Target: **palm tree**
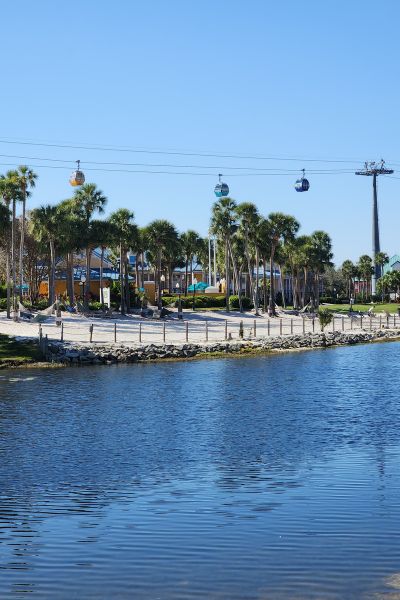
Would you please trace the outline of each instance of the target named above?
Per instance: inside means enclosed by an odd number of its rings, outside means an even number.
[[[225,282],[226,310],[229,311],[230,279],[230,257],[232,261],[234,272],[236,271],[236,263],[231,244],[233,235],[236,231],[238,227],[237,220],[237,206],[235,201],[229,197],[223,197],[214,203],[212,210],[211,225],[210,229],[212,233],[218,237],[224,243],[225,263]],[[240,310],[242,311],[240,288],[240,284],[238,290]]]
[[[316,231],[311,234],[310,239],[311,263],[314,280],[314,291],[312,297],[313,303],[318,309],[319,305],[319,300],[320,278],[328,266],[332,266],[332,260],[333,256],[332,251],[332,244],[330,236],[325,231]]]
[[[129,308],[129,280],[126,256],[129,249],[133,244],[133,239],[136,234],[137,228],[133,222],[134,214],[127,209],[120,209],[110,215],[109,222],[114,231],[109,231],[114,238],[116,243],[118,243],[119,251],[120,284],[121,304],[121,314],[125,314],[127,308]]]
[[[14,257],[10,257],[10,241],[14,241],[13,235],[14,229],[14,224],[11,218],[11,227],[4,228],[4,222],[3,225],[3,229],[6,235],[6,245],[5,249],[6,253],[6,282],[7,304],[7,318],[10,318],[11,304],[12,278],[11,279],[10,259]],[[10,224],[11,213],[10,212],[10,207],[11,203],[16,196],[18,191],[15,184],[10,176],[12,172],[9,172],[5,175],[0,175],[0,196],[2,197],[8,216],[8,223]],[[11,230],[11,236],[12,240],[10,240],[10,228]],[[14,291],[12,295],[14,296]]]
[[[383,273],[383,268],[389,261],[389,257],[387,253],[383,252],[378,252],[375,256],[375,265],[379,267],[379,277],[381,277]],[[383,297],[382,300],[383,302]]]
[[[34,188],[36,184],[37,174],[26,165],[21,165],[14,173],[15,182],[19,189],[22,202],[22,216],[20,236],[19,270],[20,288],[20,296],[22,296],[23,276],[24,237],[25,233],[26,207],[26,201],[30,194],[29,188]]]
[[[242,202],[237,207],[237,214],[240,222],[239,229],[243,236],[244,240],[244,252],[247,263],[247,268],[250,292],[251,297],[252,297],[256,315],[259,315],[258,282],[259,250],[259,243],[254,243],[257,238],[257,229],[260,222],[260,217],[257,208],[253,203],[247,202]],[[257,285],[253,286],[253,267],[250,252],[250,245],[251,241],[255,248],[256,278]]]
[[[89,301],[90,292],[91,270],[91,256],[92,250],[90,242],[90,234],[89,227],[91,219],[95,213],[103,213],[107,198],[101,190],[97,189],[96,183],[89,183],[83,185],[80,189],[76,191],[73,197],[73,201],[77,210],[81,213],[83,221],[86,227],[86,288],[85,292],[84,305],[87,306]]]
[[[281,240],[286,241],[293,239],[300,226],[297,220],[292,216],[277,212],[269,214],[268,219],[268,237],[271,245],[270,258],[270,285],[269,308],[270,315],[275,315],[275,295],[274,272],[274,264],[275,252]]]
[[[49,289],[49,305],[53,304],[55,300],[55,244],[58,237],[58,231],[59,215],[57,206],[47,205],[33,210],[31,214],[31,222],[32,232],[38,241],[45,241],[49,244],[50,250],[50,266]]]
[[[181,234],[180,238],[181,242],[182,252],[184,256],[185,264],[185,272],[184,293],[187,297],[188,279],[188,269],[190,264],[191,274],[191,281],[193,278],[193,260],[195,255],[198,251],[201,238],[197,232],[192,230],[188,230],[188,231]]]
[[[178,233],[173,224],[166,220],[155,220],[146,227],[146,234],[148,242],[148,248],[153,256],[155,257],[155,274],[157,294],[157,304],[160,311],[162,307],[161,273],[162,271],[162,259],[167,253],[172,244],[178,239]]]
[[[373,263],[371,257],[367,255],[362,255],[359,259],[358,263],[358,267],[360,274],[361,278],[366,282],[367,294],[369,289],[369,282],[371,281],[371,277],[374,271],[373,267]],[[362,297],[364,300],[364,294],[365,292],[363,284],[362,293]]]
[[[341,268],[343,276],[347,282],[347,286],[349,301],[352,296],[352,293],[353,279],[355,276],[355,266],[351,260],[347,259],[342,263],[342,267]]]
[[[103,278],[104,258],[107,247],[111,246],[115,238],[115,228],[111,222],[107,220],[93,220],[91,223],[91,236],[94,247],[99,246],[101,251],[100,260],[99,286],[100,294],[100,301],[104,310],[104,301]]]

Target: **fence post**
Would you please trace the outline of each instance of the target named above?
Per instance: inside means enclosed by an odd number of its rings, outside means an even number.
[[[267,324],[267,333],[269,337],[270,335],[270,319],[268,319]]]
[[[379,318],[379,328],[383,327],[382,326],[382,316],[380,313]]]
[[[305,319],[306,318],[302,317],[302,332],[304,336],[305,333]]]
[[[163,322],[163,343],[165,343],[166,337],[166,324],[167,323]]]
[[[312,330],[314,334],[315,331],[315,317],[313,317],[312,320]]]
[[[185,334],[186,342],[188,342],[189,333],[189,329],[188,327],[189,323],[187,320],[185,323]]]
[[[256,329],[256,320],[254,320],[254,336],[255,338],[257,334]]]
[[[93,335],[93,325],[92,323],[89,327],[89,331],[90,343],[92,343]]]
[[[345,328],[344,321],[344,317],[342,316],[341,320],[342,318],[342,331],[344,331],[344,326]]]
[[[386,318],[387,322],[387,328],[389,328],[389,321],[390,317],[388,314]]]
[[[228,323],[226,319],[225,321],[225,340],[227,340],[228,336]]]
[[[61,335],[60,337],[62,343],[64,339],[64,324],[65,323],[61,322]]]
[[[139,323],[139,343],[142,343],[142,323]]]
[[[371,332],[372,329],[372,316],[370,316],[370,327],[369,328]]]
[[[283,328],[282,318],[280,318],[280,335],[282,335],[282,326]]]
[[[350,317],[350,328],[352,331],[353,327],[353,320],[351,316]]]
[[[205,324],[205,339],[207,343],[208,341],[208,321],[206,321]]]
[[[290,323],[290,332],[292,336],[293,333],[293,318],[291,318]]]
[[[396,316],[394,313],[394,329],[396,326]]]
[[[362,330],[363,324],[363,315],[360,316],[360,321],[361,323],[360,324]]]
[[[117,324],[115,321],[114,326],[114,343],[118,342],[117,341]]]

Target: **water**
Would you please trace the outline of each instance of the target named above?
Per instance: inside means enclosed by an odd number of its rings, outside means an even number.
[[[0,371],[0,598],[80,599],[211,599],[242,600],[398,598],[400,583],[400,416],[398,382],[400,343],[389,343],[267,357],[190,362],[55,370]]]

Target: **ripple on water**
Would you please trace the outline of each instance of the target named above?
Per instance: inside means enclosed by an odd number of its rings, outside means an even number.
[[[399,595],[400,545],[399,410],[396,371],[400,356],[400,344],[394,343],[279,356],[179,363],[36,371],[34,378],[24,372],[3,371],[0,377],[0,597],[65,598],[128,598],[155,599],[227,598],[232,599],[323,599],[395,598]]]

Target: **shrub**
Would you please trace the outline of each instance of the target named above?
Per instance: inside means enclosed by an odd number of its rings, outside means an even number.
[[[239,297],[235,295],[229,297],[229,305],[231,309],[239,309]],[[242,306],[244,310],[249,310],[252,306],[251,299],[243,295],[242,300]]]
[[[0,297],[1,299],[6,298],[7,294],[7,288],[5,284],[1,284],[0,287]]]
[[[88,307],[89,305],[89,310],[93,310],[95,311],[102,310],[103,306],[101,302],[95,301],[90,301]]]
[[[323,309],[319,309],[318,313],[319,323],[320,321],[321,330],[324,331],[325,326],[330,324],[331,323],[333,316],[331,312],[327,309],[325,308],[321,308]]]
[[[5,298],[0,298],[0,310],[2,310],[2,311],[7,309],[7,299]]]

